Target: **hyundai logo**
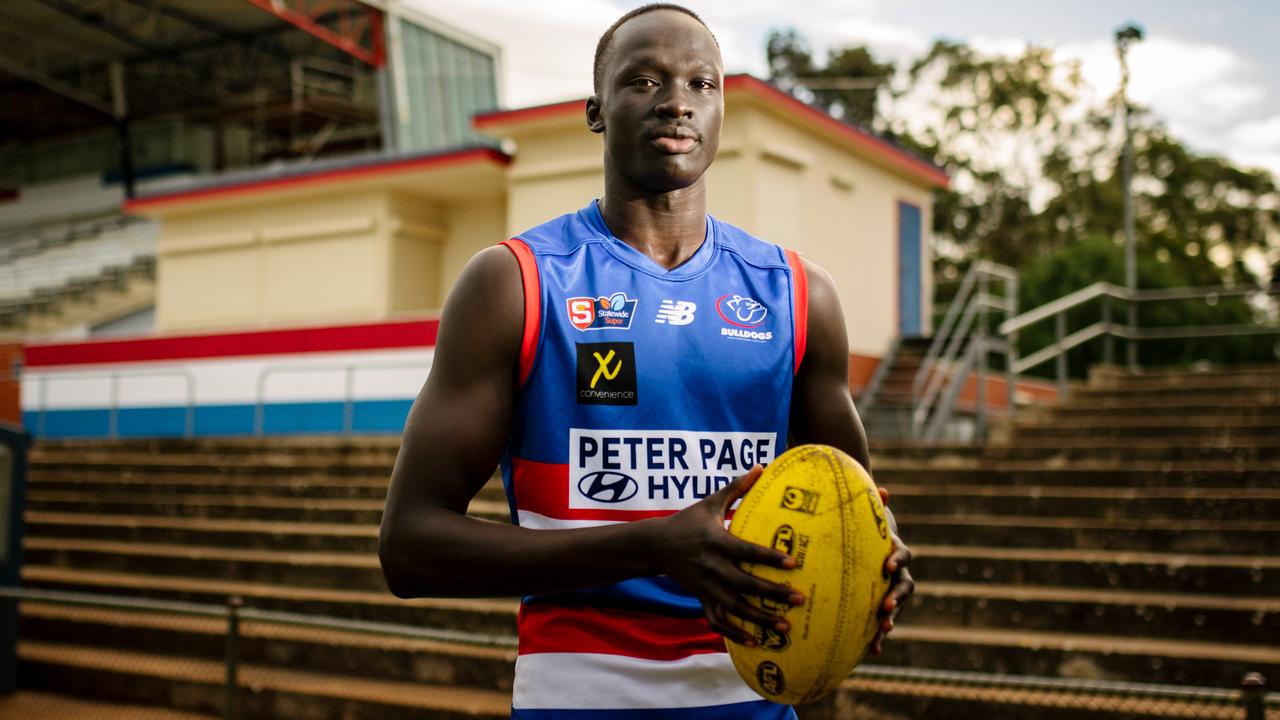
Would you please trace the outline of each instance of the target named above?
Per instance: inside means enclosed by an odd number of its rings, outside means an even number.
[[[589,499],[599,502],[608,503],[618,503],[623,502],[635,496],[639,489],[639,484],[631,477],[622,473],[610,471],[596,471],[587,474],[579,480],[578,489],[581,494]]]

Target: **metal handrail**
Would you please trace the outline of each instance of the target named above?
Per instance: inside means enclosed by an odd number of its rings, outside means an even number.
[[[265,389],[266,381],[270,376],[285,373],[322,372],[342,371],[344,375],[343,412],[343,434],[353,432],[354,420],[354,376],[357,371],[375,370],[422,369],[423,363],[403,361],[398,363],[364,364],[345,363],[326,365],[287,365],[262,368],[259,372],[255,386],[256,390],[254,413],[254,434],[264,436],[266,408]]]
[[[948,377],[946,370],[954,365],[955,359],[968,337],[968,330],[982,309],[1008,310],[1007,304],[994,302],[994,296],[983,293],[973,298],[966,309],[958,330],[952,337],[940,360],[922,362],[922,371],[918,372],[913,387],[913,392],[921,379],[925,380],[924,393],[914,392],[914,397],[918,399],[917,406],[914,412],[923,411],[927,413],[942,385]],[[934,372],[940,365],[942,371]]]
[[[1104,281],[1100,281],[1009,319],[999,325],[998,329],[1001,334],[1006,335],[1020,330],[1035,323],[1105,295],[1129,300],[1128,290]]]
[[[481,633],[389,623],[243,607],[239,607],[234,611],[240,620],[253,620],[274,624],[391,636],[400,638],[464,644],[486,647],[515,647],[517,643],[513,636],[490,633]],[[197,617],[227,618],[233,612],[228,604],[200,603],[80,592],[0,586],[0,597],[37,602],[47,602],[74,606],[158,612]]]
[[[977,281],[979,275],[985,273],[1016,282],[1017,272],[1010,267],[982,259],[973,263],[963,279],[960,286],[948,307],[944,320],[935,335],[935,340],[930,346],[922,363],[922,367],[928,366],[935,362],[941,349],[939,342],[950,336],[959,315],[964,311],[968,297]],[[913,395],[919,392],[920,376],[919,373],[913,386]]]
[[[942,324],[932,341],[912,383],[912,433],[918,438],[936,438],[954,410],[956,397],[976,365],[979,376],[978,399],[978,434],[985,432],[986,412],[986,379],[987,353],[993,350],[1003,350],[1007,357],[1010,414],[1014,411],[1012,364],[1014,358],[1011,343],[987,343],[986,312],[992,310],[1004,313],[1006,320],[1017,311],[1017,273],[1013,268],[985,260],[978,260],[971,265],[949,308]],[[1001,298],[990,293],[987,282],[992,279],[1003,282],[1006,297]],[[957,371],[956,360],[963,353],[965,358]],[[977,337],[972,340],[975,324]]]
[[[862,396],[859,400],[859,404],[864,410],[874,405],[875,399],[887,376],[891,365],[901,345],[901,336],[895,335],[892,339],[889,347],[876,367],[863,392]]]
[[[40,436],[46,436],[46,418],[49,410],[48,403],[48,386],[50,381],[107,378],[110,382],[109,390],[110,400],[107,409],[109,413],[108,428],[108,437],[115,438],[118,432],[119,398],[119,380],[127,378],[182,377],[186,384],[186,405],[184,411],[184,437],[190,437],[194,435],[195,391],[196,381],[194,375],[189,369],[178,367],[165,367],[145,370],[127,370],[88,372],[73,371],[41,374],[36,378],[39,383],[38,398],[37,431]]]
[[[1174,300],[1213,299],[1228,297],[1243,297],[1261,293],[1274,294],[1280,292],[1280,285],[1275,284],[1265,287],[1221,286],[1197,286],[1132,290],[1101,280],[999,324],[999,331],[1014,343],[1017,332],[1033,324],[1051,319],[1055,321],[1055,338],[1052,343],[1012,363],[1014,373],[1021,373],[1051,360],[1057,360],[1056,374],[1060,399],[1068,392],[1066,352],[1098,337],[1106,339],[1105,362],[1112,363],[1112,336],[1129,341],[1131,349],[1134,343],[1145,340],[1220,337],[1247,335],[1280,334],[1280,326],[1253,323],[1141,328],[1112,322],[1112,300],[1134,303]],[[1103,301],[1103,319],[1086,327],[1069,333],[1066,326],[1066,313],[1098,299]],[[1130,353],[1130,365],[1136,368],[1136,354]]]
[[[244,607],[242,598],[231,596],[225,604],[200,603],[67,591],[0,586],[0,598],[21,601],[40,602],[144,612],[163,612],[180,615],[227,619],[226,656],[226,703],[224,717],[235,718],[238,678],[240,622],[244,620],[406,639],[453,643],[510,650],[518,646],[518,639],[512,635],[474,632],[268,610]],[[1261,686],[1253,690],[1171,685],[1119,681],[995,674],[978,672],[862,664],[849,677],[854,680],[889,681],[969,688],[1024,690],[1137,699],[1243,706],[1251,713],[1280,707],[1280,693],[1266,692]]]

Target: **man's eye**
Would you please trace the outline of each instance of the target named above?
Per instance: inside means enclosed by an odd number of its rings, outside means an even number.
[[[634,86],[647,88],[650,87],[657,87],[657,82],[649,78],[637,78],[630,83]]]
[[[695,88],[701,90],[710,90],[715,88],[715,82],[708,80],[695,80],[690,84]]]

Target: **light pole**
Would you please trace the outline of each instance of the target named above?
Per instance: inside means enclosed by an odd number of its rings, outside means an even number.
[[[1131,190],[1133,154],[1129,107],[1127,94],[1129,75],[1127,52],[1131,43],[1143,39],[1143,32],[1137,24],[1129,23],[1116,30],[1115,35],[1116,47],[1121,69],[1120,99],[1122,104],[1124,139],[1122,163],[1122,173],[1124,208],[1125,257],[1125,280],[1127,291],[1134,292],[1137,288],[1136,250]],[[1137,342],[1133,335],[1137,328],[1137,315],[1136,302],[1131,298],[1127,304],[1127,320],[1130,336],[1126,346],[1128,368],[1131,373],[1137,371]]]

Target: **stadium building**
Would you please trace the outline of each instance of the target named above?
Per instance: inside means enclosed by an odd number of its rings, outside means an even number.
[[[600,139],[585,128],[581,100],[502,111],[501,48],[390,0],[229,0],[154,4],[127,0],[15,0],[0,6],[4,144],[0,146],[0,324],[26,344],[21,386],[23,421],[39,437],[73,437],[398,431],[430,364],[439,307],[464,264],[476,251],[555,215],[575,210],[603,191]],[[831,271],[847,309],[854,389],[863,385],[894,338],[929,333],[931,191],[948,183],[940,169],[861,129],[845,124],[750,75],[726,78],[726,118],[720,153],[709,178],[711,212],[764,238],[797,249]]]

